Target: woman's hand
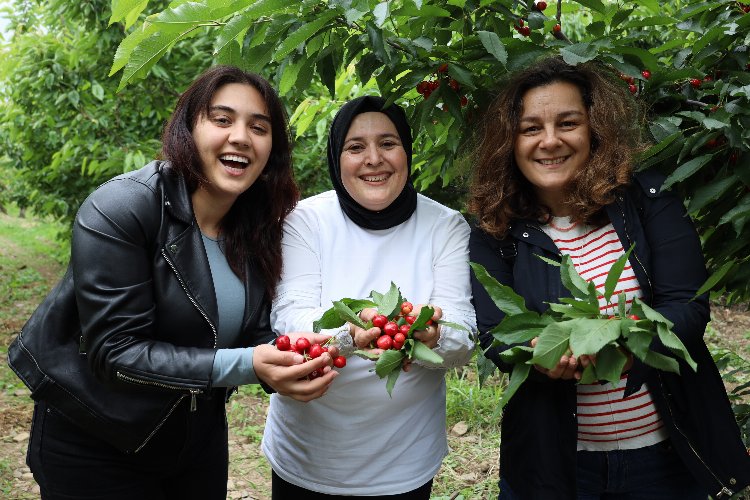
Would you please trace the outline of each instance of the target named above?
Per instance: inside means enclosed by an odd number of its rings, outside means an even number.
[[[580,380],[583,370],[590,364],[595,362],[595,356],[583,355],[577,358],[570,350],[567,354],[562,356],[557,364],[554,368],[550,369],[545,368],[539,365],[534,365],[535,369],[542,373],[546,374],[550,379],[576,380]],[[534,337],[531,341],[531,348],[535,347],[538,341],[538,337]]]
[[[383,351],[379,349],[369,349],[369,347],[381,334],[380,328],[376,327],[372,327],[366,330],[350,323],[349,324],[350,330],[355,346],[359,349],[365,349],[374,354],[378,355]],[[360,319],[366,323],[372,320],[379,312],[373,308],[364,308],[359,314]]]
[[[333,380],[338,374],[337,370],[331,370],[332,360],[337,354],[337,349],[333,347],[319,357],[305,362],[302,355],[293,351],[280,351],[275,346],[264,344],[255,347],[253,355],[253,367],[258,377],[280,394],[305,402],[315,399],[325,394]],[[301,336],[305,336],[313,343],[321,343],[325,341],[326,336],[311,334],[290,334],[294,341]],[[307,377],[315,370],[324,374],[309,381]]]
[[[428,347],[432,349],[436,347],[440,334],[440,325],[436,323],[442,318],[442,310],[440,307],[432,305],[427,305],[417,304],[409,315],[412,316],[418,317],[422,308],[428,306],[433,308],[434,312],[432,318],[433,324],[428,326],[426,330],[417,330],[413,332],[414,338],[421,341]]]

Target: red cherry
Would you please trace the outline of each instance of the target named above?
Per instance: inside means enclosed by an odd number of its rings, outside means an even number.
[[[531,31],[530,27],[526,26],[523,26],[519,31],[521,34],[522,35],[527,37],[530,36]]]
[[[715,105],[710,108],[710,112],[716,112],[719,108],[719,106],[717,105]]]
[[[347,361],[345,357],[343,356],[337,356],[333,361],[334,366],[338,368],[342,368],[346,366]]]
[[[637,87],[633,84],[631,84],[628,86],[631,93],[634,94],[637,92]]]
[[[394,340],[392,347],[395,350],[399,350],[403,347],[403,343],[395,342]]]
[[[630,315],[627,317],[629,318],[636,321],[640,320],[640,317],[634,314]]]
[[[536,3],[536,7],[540,12],[545,10],[547,7],[547,3],[543,0]]]
[[[651,72],[648,70],[643,70],[641,73],[644,79],[650,79],[651,75]]]
[[[377,327],[382,329],[388,321],[388,318],[384,315],[377,315],[372,319],[372,323],[374,327]]]
[[[397,324],[398,323],[392,322],[394,321],[389,321],[383,328],[383,333],[386,335],[391,337],[397,333],[399,328]]]
[[[701,85],[701,80],[696,78],[694,78],[689,80],[689,82],[691,86],[695,88],[699,88]]]
[[[323,375],[322,371],[318,370],[314,370],[309,374],[308,379],[310,380],[321,377]]]
[[[448,71],[448,64],[446,63],[441,63],[437,70],[438,73],[444,73]]]
[[[461,107],[465,107],[468,103],[468,98],[465,96],[461,96],[460,99],[460,105]]]
[[[423,93],[423,96],[425,100],[429,98],[432,92],[432,91],[430,88]]]
[[[301,337],[296,341],[295,346],[295,348],[298,352],[303,353],[307,351],[311,346],[311,345],[310,341],[306,338],[305,337]]]
[[[557,24],[553,26],[553,32],[557,33],[561,31],[561,25],[559,24]]]
[[[393,341],[395,345],[397,343],[403,345],[406,339],[406,333],[400,332],[395,335],[394,334]]]
[[[429,91],[429,83],[426,81],[422,81],[417,84],[416,89],[419,94],[424,94],[428,89]]]
[[[518,21],[518,25],[519,27],[523,27],[524,25],[524,20],[521,18],[519,18]]]
[[[401,304],[401,312],[403,315],[407,315],[413,311],[413,306],[410,302],[406,301]],[[456,80],[451,80],[452,83]]]
[[[286,335],[281,335],[283,336],[279,336],[276,340],[276,346],[278,350],[283,351],[289,351],[291,348],[291,343],[290,338]]]
[[[384,350],[388,350],[392,348],[393,344],[393,340],[390,336],[386,335],[381,335],[377,340],[376,344],[378,348]]]
[[[314,359],[320,356],[324,352],[322,346],[319,344],[312,344],[308,350],[308,354],[310,358]]]
[[[417,319],[416,316],[405,316],[404,319],[409,325],[413,324],[416,320]]]
[[[399,327],[399,332],[395,334],[394,335],[394,339],[395,339],[397,335],[404,335],[404,336],[408,335],[408,333],[410,329],[410,325],[408,324],[404,324]]]
[[[457,92],[459,90],[460,86],[460,85],[455,79],[451,79],[449,82],[449,86],[455,91]]]
[[[706,142],[706,146],[709,148],[714,148],[718,146],[719,142],[716,138],[712,138]]]

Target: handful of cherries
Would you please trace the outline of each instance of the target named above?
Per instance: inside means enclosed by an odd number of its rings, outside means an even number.
[[[380,329],[380,334],[370,346],[383,351],[376,354],[369,350],[360,350],[354,351],[358,356],[376,361],[374,371],[381,378],[387,378],[386,389],[390,396],[405,360],[417,360],[440,365],[444,359],[413,335],[415,331],[425,330],[433,324],[434,308],[427,306],[422,307],[417,315],[412,314],[414,310],[413,304],[404,299],[395,284],[391,283],[390,289],[384,294],[372,291],[370,297],[363,299],[354,299],[346,298],[333,302],[333,307],[325,312],[321,318],[313,324],[314,331],[319,332],[323,329],[337,328],[349,322],[365,330],[375,327]],[[377,308],[378,314],[368,321],[364,321],[358,314],[365,308]],[[464,327],[441,321],[440,323],[459,328]]]
[[[294,351],[302,355],[304,359],[303,362],[320,357],[324,352],[328,352],[328,347],[324,344],[312,344],[307,338],[303,337],[298,338],[294,344],[291,343],[290,337],[286,335],[282,335],[277,338],[275,344],[278,350],[283,351]],[[346,366],[346,358],[343,356],[338,356],[333,359],[333,365],[338,368],[342,368]],[[307,378],[311,380],[319,377],[323,375],[323,371],[315,370]]]

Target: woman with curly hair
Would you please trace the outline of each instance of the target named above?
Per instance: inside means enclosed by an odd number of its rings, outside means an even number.
[[[750,460],[743,445],[720,376],[702,338],[710,314],[707,295],[694,297],[707,278],[700,242],[680,198],[660,189],[664,178],[652,172],[633,173],[636,156],[642,148],[639,107],[613,71],[595,62],[573,66],[550,56],[513,76],[489,109],[478,148],[468,207],[477,220],[470,238],[470,260],[483,265],[491,275],[523,296],[529,309],[543,313],[549,303],[569,294],[561,282],[559,270],[538,259],[538,255],[558,260],[563,253],[569,255],[578,273],[601,289],[611,265],[633,245],[634,249],[617,285],[615,294],[624,293],[629,304],[637,296],[674,323],[673,329],[698,365],[697,373],[684,366],[679,375],[654,369],[629,355],[619,383],[577,384],[583,369],[596,358],[567,353],[552,370],[538,366],[505,407],[502,423],[500,499],[574,499],[687,499],[726,498],[750,484]],[[487,355],[503,372],[513,369],[499,357],[508,346],[495,346],[490,332],[504,317],[478,281],[473,277],[473,292],[481,343]],[[672,353],[656,339],[650,348],[669,357]],[[600,297],[601,313],[616,314],[615,308]]]

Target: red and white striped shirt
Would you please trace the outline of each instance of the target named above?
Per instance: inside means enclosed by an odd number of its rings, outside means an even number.
[[[577,392],[578,450],[597,451],[608,451],[620,449],[635,449],[655,444],[668,438],[667,433],[646,384],[628,398],[623,399],[627,378],[625,373],[616,386],[610,383],[578,384]],[[584,279],[595,284],[596,288],[603,292],[607,273],[613,264],[625,251],[611,223],[599,228],[572,223],[568,217],[553,217],[551,223],[542,227],[555,243],[562,254],[569,255],[576,270]],[[602,293],[599,297],[600,311],[604,315],[617,314],[617,297],[624,291],[628,308],[634,297],[642,297],[640,286],[629,262],[623,270],[612,298],[613,303],[607,304]]]

